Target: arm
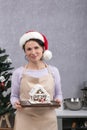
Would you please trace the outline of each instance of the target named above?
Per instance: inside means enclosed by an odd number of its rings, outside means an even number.
[[[60,76],[59,71],[56,67],[52,67],[52,73],[54,78],[55,84],[54,89],[55,87],[54,92],[54,100],[58,100],[58,101],[62,102],[63,97],[62,96],[61,84],[61,80]]]
[[[19,91],[20,87],[20,79],[21,81],[20,75],[21,75],[19,71],[19,69],[18,69],[14,71],[12,76],[12,80],[11,91],[11,96],[10,100],[13,107],[16,108],[15,103],[20,104],[19,101],[19,93],[20,89]]]

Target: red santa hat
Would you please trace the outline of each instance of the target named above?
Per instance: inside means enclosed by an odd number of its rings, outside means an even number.
[[[19,43],[22,48],[23,48],[23,46],[26,42],[27,41],[31,39],[37,39],[41,40],[44,44],[45,50],[43,54],[43,59],[46,60],[50,60],[52,57],[52,52],[48,50],[48,42],[46,37],[42,34],[36,31],[30,31],[26,33],[20,38],[20,39]]]

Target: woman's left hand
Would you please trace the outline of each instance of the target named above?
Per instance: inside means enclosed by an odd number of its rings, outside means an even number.
[[[55,100],[61,107],[61,101],[59,99],[55,99]]]

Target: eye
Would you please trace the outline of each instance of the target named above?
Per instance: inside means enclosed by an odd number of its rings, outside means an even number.
[[[30,49],[32,48],[27,48],[28,51],[32,50]]]
[[[36,45],[35,49],[39,49],[38,45],[37,47]]]

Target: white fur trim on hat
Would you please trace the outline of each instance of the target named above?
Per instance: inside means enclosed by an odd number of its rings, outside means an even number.
[[[20,39],[19,43],[22,48],[26,41],[27,41],[31,39],[38,39],[42,41],[43,42],[44,42],[44,38],[43,37],[40,33],[36,32],[27,32],[29,33],[25,33]]]
[[[43,59],[47,61],[51,59],[52,57],[52,52],[48,50],[45,50],[43,54]]]

